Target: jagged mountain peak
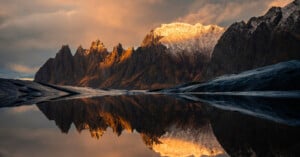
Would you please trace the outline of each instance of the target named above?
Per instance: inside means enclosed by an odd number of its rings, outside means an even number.
[[[209,33],[215,31],[223,30],[225,28],[220,27],[216,25],[204,25],[200,23],[198,23],[194,25],[186,23],[180,23],[176,22],[174,23],[166,24],[162,24],[161,27],[154,29],[154,32],[155,36],[162,36],[165,41],[168,37],[168,40],[175,41],[181,40],[188,39],[195,36],[200,36],[206,33]]]
[[[82,47],[82,45],[80,45],[77,49],[74,56],[85,56],[87,51],[87,50]]]
[[[210,56],[212,50],[215,45],[225,29],[219,26],[215,25],[205,25],[198,23],[194,25],[186,23],[181,23],[176,22],[168,24],[162,24],[161,26],[154,29],[146,36],[143,42],[142,46],[146,46],[152,44],[162,44],[167,47],[169,51],[176,54],[181,53],[194,53],[199,52],[204,54]]]
[[[286,30],[284,29],[292,27],[294,26],[290,24],[293,23],[299,18],[300,14],[300,0],[296,0],[287,5],[281,8],[282,7],[273,7],[269,9],[265,15],[257,17],[253,17],[248,21],[247,26],[251,28],[249,29],[250,33],[252,33],[262,24],[272,29],[274,28]]]
[[[300,10],[300,6],[299,8],[300,4],[300,0],[294,0],[294,1],[290,3],[283,7],[284,12],[285,11],[292,10]]]
[[[60,50],[58,51],[61,52],[67,52],[71,51],[69,47],[69,45],[62,45]]]
[[[61,49],[56,53],[56,57],[55,58],[67,57],[71,58],[69,57],[72,57],[72,54],[70,49],[68,45],[62,45]]]
[[[224,33],[218,42],[213,51],[210,63],[204,77],[207,79],[225,74],[236,73],[266,65],[274,64],[283,61],[287,61],[293,59],[299,59],[300,57],[299,53],[300,47],[299,48],[300,38],[300,5],[299,0],[297,0],[283,7],[273,7],[268,10],[266,14],[258,17],[252,17],[247,23],[243,22],[233,23]]]
[[[119,45],[113,47],[113,49],[112,53],[118,53],[116,54],[121,55],[124,50],[121,43],[117,44]]]
[[[150,46],[159,44],[159,40],[161,37],[156,35],[155,37],[154,33],[154,30],[152,29],[145,37],[141,45],[141,47],[148,47]]]
[[[286,20],[287,20],[289,16],[290,17],[294,12],[298,11],[298,13],[300,10],[300,0],[296,0],[291,3],[282,8],[283,18],[281,19]],[[297,18],[299,18],[299,13],[298,14]]]
[[[256,30],[259,25],[263,23],[269,26],[270,27],[274,27],[281,21],[282,17],[282,11],[280,7],[273,7],[269,9],[265,15],[257,17],[253,17],[247,22],[247,26],[251,29],[248,30],[252,33]]]
[[[104,52],[108,51],[107,50],[103,42],[98,39],[97,40],[92,42],[90,48],[91,51]]]
[[[77,49],[79,50],[83,50],[83,49],[82,45],[79,45]]]

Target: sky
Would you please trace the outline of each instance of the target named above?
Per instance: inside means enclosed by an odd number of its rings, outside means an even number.
[[[123,47],[135,47],[139,46],[146,34],[152,29],[165,23],[178,22],[210,24],[216,24],[227,28],[232,22],[247,21],[250,17],[263,15],[271,6],[283,6],[293,0],[132,0],[128,1],[120,0],[29,0],[0,0],[0,70],[12,71],[22,73],[32,74],[36,72],[41,65],[50,57],[54,57],[62,45],[69,44],[73,54],[80,44],[85,48],[89,48],[92,41],[98,39],[102,41],[109,50],[118,43],[122,43]]]

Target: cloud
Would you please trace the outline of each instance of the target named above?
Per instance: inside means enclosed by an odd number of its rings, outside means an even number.
[[[35,73],[38,69],[37,67],[34,68],[26,66],[27,65],[15,64],[9,64],[8,66],[10,70],[17,72],[31,74]]]
[[[38,111],[38,110],[37,106],[33,105],[29,105],[27,106],[21,106],[15,107],[10,109],[10,112],[12,112],[12,114],[24,113],[25,112]]]
[[[292,2],[294,0],[273,0],[269,5],[269,7],[275,6],[280,7],[284,6]]]
[[[224,26],[227,26],[234,22],[243,21],[241,20],[247,21],[251,17],[255,16],[259,16],[263,14],[272,6],[283,6],[287,4],[293,0],[267,0],[263,1],[259,0],[255,0],[249,1],[251,0],[240,1],[236,0],[230,1],[213,1],[205,0],[203,1],[198,1],[191,5],[190,13],[181,17],[179,17],[176,21],[191,23],[195,23],[199,22],[205,24],[216,24]]]
[[[121,42],[126,47],[136,46],[140,44],[145,35],[153,28],[163,23],[167,23],[172,21],[177,17],[187,12],[187,3],[178,0],[179,6],[171,4],[176,1],[152,0],[144,0],[146,1],[134,0],[130,1],[116,0],[107,1],[103,0],[63,0],[65,1],[55,0],[51,1],[33,0],[22,1],[16,0],[0,0],[0,64],[0,68],[5,68],[7,64],[20,64],[32,67],[41,66],[49,57],[53,57],[62,44],[69,44],[74,52],[78,45],[82,45],[88,49],[92,40],[98,39],[102,40],[109,49]]]

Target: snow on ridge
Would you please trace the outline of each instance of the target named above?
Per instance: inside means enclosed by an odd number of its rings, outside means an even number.
[[[212,51],[218,40],[225,30],[225,29],[219,26],[215,25],[203,25],[199,23],[193,25],[185,23],[171,23],[169,24],[162,24],[161,27],[154,29],[154,36],[157,37],[162,37],[159,41],[168,48],[171,52],[175,53],[179,53],[184,51],[190,53],[194,53],[198,52],[203,53],[209,56],[210,56]]]

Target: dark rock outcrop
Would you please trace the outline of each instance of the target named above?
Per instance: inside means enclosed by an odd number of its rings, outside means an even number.
[[[40,102],[52,100],[57,99],[62,97],[66,97],[78,94],[77,92],[64,88],[59,87],[57,86],[53,86],[45,84],[40,84],[35,82],[29,81],[18,80],[8,79],[1,79],[0,77],[0,108],[3,107],[9,107],[23,105],[29,105],[34,104]]]
[[[72,76],[73,76],[74,72],[74,63],[70,48],[69,49],[68,45],[63,45],[62,47],[56,55],[54,59],[52,58],[48,59],[48,61],[43,65],[39,71],[40,74],[35,76],[35,79],[40,81],[41,82],[51,82],[55,84],[60,83],[66,84],[70,84],[74,80]]]
[[[176,87],[168,89],[162,90],[168,92],[224,92],[257,91],[300,91],[300,84],[299,80],[300,76],[300,60],[294,60],[292,61],[283,62],[273,65],[271,65],[243,72],[238,74],[226,75],[216,78],[206,82],[200,83],[195,82],[195,83],[186,84]],[[298,92],[298,97],[300,97],[300,92]]]
[[[251,18],[247,23],[243,22],[234,23],[227,29],[218,42],[213,51],[211,61],[205,73],[205,78],[208,79],[225,74],[238,73],[247,70],[284,61],[295,59],[300,59],[300,5],[300,0],[296,0],[283,8],[275,7],[271,8],[264,16]]]

